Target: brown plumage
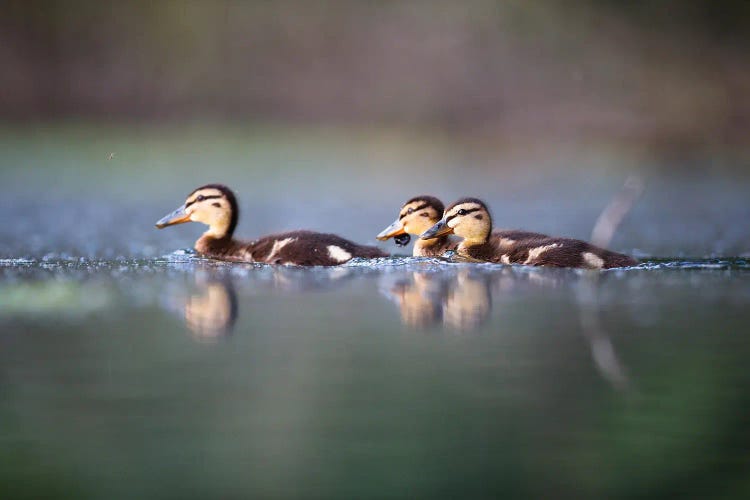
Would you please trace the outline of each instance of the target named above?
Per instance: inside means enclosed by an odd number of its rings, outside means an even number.
[[[408,200],[400,209],[398,218],[389,226],[377,235],[378,239],[384,241],[390,238],[396,239],[397,244],[402,246],[408,244],[410,235],[420,235],[439,221],[443,214],[444,206],[440,200],[432,196],[426,195],[421,195]],[[433,239],[427,240],[418,239],[414,244],[412,256],[435,257],[443,255],[446,251],[455,249],[457,242],[451,240],[447,234]]]
[[[333,234],[299,230],[266,236],[250,242],[233,239],[233,235],[239,216],[239,209],[234,195],[230,189],[221,184],[209,184],[196,189],[188,196],[184,205],[157,222],[156,227],[162,228],[170,225],[193,221],[206,224],[210,227],[195,244],[196,251],[208,257],[230,261],[309,266],[330,266],[344,263],[356,257],[365,258],[384,257],[388,255],[375,247],[360,245]]]
[[[459,255],[478,261],[539,266],[588,268],[608,268],[632,266],[637,264],[636,260],[628,256],[597,247],[586,242],[569,238],[551,237],[546,235],[518,230],[492,232],[492,220],[486,205],[480,200],[473,198],[463,198],[454,203],[446,209],[443,218],[420,237],[431,238],[453,233],[463,238],[456,250]]]

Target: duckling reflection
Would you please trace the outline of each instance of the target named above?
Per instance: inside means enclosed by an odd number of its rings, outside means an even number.
[[[416,328],[425,328],[442,323],[446,327],[453,330],[468,331],[476,329],[488,318],[491,308],[490,279],[484,275],[472,275],[468,269],[463,269],[454,274],[422,272],[413,272],[410,280],[399,281],[394,285],[386,288],[387,295],[399,306],[402,324]]]
[[[239,309],[238,296],[233,279],[251,274],[254,282],[253,291],[259,293],[278,291],[291,294],[324,291],[340,286],[358,276],[363,276],[377,271],[365,268],[327,268],[323,269],[267,267],[258,268],[244,264],[235,264],[228,273],[226,268],[216,268],[214,263],[201,263],[197,265],[193,263],[183,269],[194,273],[194,280],[192,284],[180,283],[174,285],[162,302],[166,309],[184,318],[186,325],[198,340],[216,339],[231,334],[237,318]]]
[[[183,316],[186,325],[196,339],[205,341],[213,340],[230,335],[235,325],[238,314],[238,304],[236,292],[229,276],[209,276],[203,273],[197,273],[195,279],[195,283],[188,294],[180,293],[172,297],[167,304],[168,308]]]
[[[204,339],[213,339],[229,335],[232,331],[236,321],[238,311],[236,294],[230,282],[215,281],[207,284],[201,292],[191,295],[185,303],[185,320],[187,325],[196,337]]]
[[[492,305],[489,278],[485,275],[472,276],[468,270],[461,270],[456,277],[450,288],[443,305],[443,321],[446,326],[463,331],[470,331],[475,329],[485,322],[490,313]]]
[[[573,313],[577,313],[581,333],[588,345],[593,365],[602,378],[617,390],[627,389],[630,385],[626,369],[619,358],[610,334],[604,325],[602,315],[604,310],[601,303],[602,286],[609,276],[586,272],[577,276],[566,270],[535,269],[507,267],[490,271],[464,267],[456,269],[436,272],[416,271],[407,279],[389,285],[387,276],[381,283],[381,291],[398,305],[402,323],[408,327],[422,329],[442,325],[447,331],[468,332],[476,330],[488,320],[493,307],[493,293],[501,297],[514,294],[537,293],[541,287],[549,290],[562,288],[573,293],[575,297]]]
[[[413,272],[411,279],[400,281],[386,290],[388,296],[399,306],[402,323],[415,328],[425,328],[438,323],[442,315],[442,297],[444,293],[444,282],[436,273]]]

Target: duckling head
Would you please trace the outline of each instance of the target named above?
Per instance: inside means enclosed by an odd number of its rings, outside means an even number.
[[[485,243],[488,239],[492,229],[492,223],[489,211],[483,202],[475,198],[462,198],[449,206],[440,220],[419,236],[423,239],[432,239],[443,235],[454,234],[464,239],[463,245],[469,245]]]
[[[376,236],[377,239],[383,241],[393,237],[398,245],[403,246],[409,243],[410,239],[409,234],[418,235],[426,231],[439,221],[443,213],[444,207],[443,203],[435,197],[423,195],[412,198],[403,205],[396,220]]]
[[[209,229],[203,235],[219,239],[232,236],[238,220],[239,212],[235,196],[231,190],[222,184],[208,184],[196,189],[188,195],[184,204],[158,221],[155,226],[160,229],[169,226],[189,222],[198,222],[208,225]]]

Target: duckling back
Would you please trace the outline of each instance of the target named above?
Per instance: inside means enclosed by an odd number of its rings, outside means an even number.
[[[604,269],[635,266],[638,262],[629,256],[598,247],[584,241],[567,238],[549,237],[542,238],[531,238],[519,241],[500,251],[500,262],[508,264],[518,264],[538,266]]]
[[[351,241],[334,234],[308,231],[293,231],[264,237],[246,245],[245,252],[246,256],[254,262],[262,262],[272,264],[279,264],[311,266],[315,265],[328,266],[338,265],[347,262],[353,258],[371,258],[384,257],[388,255],[376,247],[357,244]]]

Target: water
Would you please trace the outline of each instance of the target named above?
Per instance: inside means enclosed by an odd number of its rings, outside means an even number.
[[[161,129],[54,128],[0,131],[0,423],[0,496],[92,498],[435,498],[628,498],[637,497],[750,498],[750,374],[750,250],[748,177],[714,162],[708,174],[679,175],[645,166],[642,155],[624,159],[606,148],[572,157],[573,146],[554,145],[546,162],[537,148],[525,162],[503,149],[481,153],[474,144],[346,136],[280,136],[247,129],[169,133]],[[648,173],[646,192],[615,234],[611,249],[639,256],[644,263],[633,269],[597,272],[461,263],[403,257],[354,262],[332,269],[280,268],[203,260],[187,249],[203,229],[193,224],[157,231],[152,224],[203,182],[226,182],[238,192],[242,213],[237,236],[245,237],[298,228],[331,231],[366,244],[394,218],[402,201],[425,192],[447,201],[472,194],[488,201],[498,225],[587,239],[599,213],[630,174],[629,164]]]
[[[750,261],[742,260],[649,261],[634,269],[598,272],[450,263],[435,259],[391,258],[328,269],[311,269],[229,264],[200,259],[185,250],[157,258],[98,260],[58,257],[0,260],[0,361],[3,390],[0,483],[14,493],[79,497],[275,497],[308,496],[331,498],[410,496],[630,497],[638,495],[735,497],[748,491],[750,376],[745,366],[750,352]]]

